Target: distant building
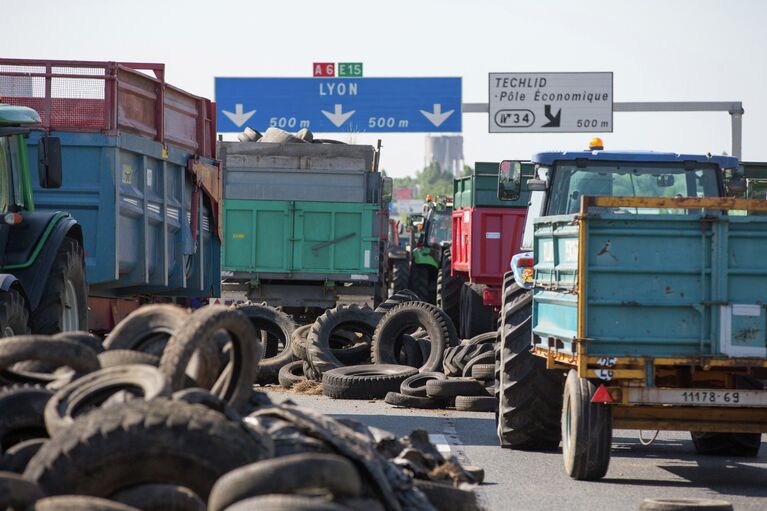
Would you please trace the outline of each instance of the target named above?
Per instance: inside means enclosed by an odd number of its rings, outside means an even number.
[[[434,162],[438,163],[440,168],[444,172],[450,172],[456,177],[462,172],[464,163],[463,146],[463,137],[460,135],[446,135],[444,136],[427,136],[425,142],[425,157],[424,166],[427,166]]]

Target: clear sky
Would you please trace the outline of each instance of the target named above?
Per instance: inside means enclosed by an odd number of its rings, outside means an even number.
[[[617,101],[695,100],[741,101],[745,104],[743,154],[745,160],[767,160],[767,1],[754,0],[526,1],[388,0],[384,2],[329,0],[214,1],[192,0],[38,0],[34,2],[2,1],[0,53],[5,57],[164,62],[168,82],[197,94],[212,98],[214,76],[310,76],[312,61],[363,61],[366,76],[462,76],[464,102],[486,102],[488,72],[614,71],[614,94]],[[730,122],[727,113],[617,113],[614,118],[614,132],[603,136],[607,149],[643,149],[719,153],[730,150]],[[538,150],[585,148],[590,134],[488,134],[486,114],[463,114],[466,162],[527,158]],[[355,135],[357,144],[383,139],[382,166],[393,176],[409,175],[423,165],[424,134]]]

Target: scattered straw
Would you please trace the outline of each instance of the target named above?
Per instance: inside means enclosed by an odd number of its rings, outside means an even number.
[[[295,392],[310,395],[322,395],[322,382],[308,379],[304,379],[295,384],[291,389]]]

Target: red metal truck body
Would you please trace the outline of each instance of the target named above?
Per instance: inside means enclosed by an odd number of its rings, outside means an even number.
[[[467,282],[488,286],[483,295],[483,302],[487,305],[497,307],[501,305],[500,289],[502,288],[504,272],[508,271],[510,258],[519,251],[526,215],[526,208],[467,207],[452,212],[452,274],[464,278]]]

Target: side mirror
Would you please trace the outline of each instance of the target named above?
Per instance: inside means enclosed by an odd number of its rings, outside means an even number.
[[[393,179],[390,177],[384,177],[382,180],[382,190],[381,192],[382,200],[385,204],[391,202],[393,193]]]
[[[662,188],[663,187],[670,187],[674,185],[675,181],[674,175],[668,174],[661,174],[656,177],[656,182],[658,187]]]
[[[499,200],[516,200],[519,198],[521,185],[521,162],[517,161],[505,160],[500,163],[499,168],[498,186],[497,195]]]
[[[548,185],[548,181],[540,179],[528,179],[527,186],[530,191],[545,191]]]
[[[746,192],[747,188],[747,184],[744,178],[738,177],[734,177],[727,182],[727,194],[730,196],[739,196]]]
[[[41,138],[38,144],[38,169],[40,186],[43,188],[60,188],[62,184],[62,167],[60,138],[47,136]]]

